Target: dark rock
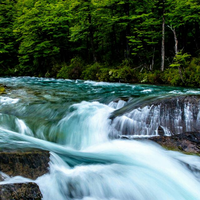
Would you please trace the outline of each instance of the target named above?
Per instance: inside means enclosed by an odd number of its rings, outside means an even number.
[[[24,183],[10,184],[6,184],[0,185],[0,200],[38,200],[42,199],[42,195],[39,188],[37,184],[31,182],[29,183]]]
[[[198,132],[189,132],[191,133],[186,132],[181,134],[170,136],[162,136],[152,137],[148,139],[151,140],[155,142],[168,149],[175,150],[177,150],[188,153],[200,154],[200,133]]]
[[[164,131],[162,127],[160,125],[158,128],[158,133],[160,136],[164,136]]]
[[[0,152],[0,170],[10,176],[17,176],[17,175],[32,179],[35,179],[43,175],[48,172],[50,157],[50,156],[49,152],[45,151],[41,151],[37,150],[39,151],[18,152]]]
[[[4,178],[0,173],[0,182],[4,180]]]

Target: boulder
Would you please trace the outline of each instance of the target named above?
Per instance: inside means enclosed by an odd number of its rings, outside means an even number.
[[[24,183],[10,184],[6,184],[0,185],[0,199],[3,200],[40,200],[42,199],[42,195],[39,188],[37,184],[30,182],[28,183]]]
[[[21,152],[17,151],[11,152],[0,152],[0,171],[12,177],[15,176],[21,176],[32,179],[35,179],[47,173],[48,173],[49,167],[50,155],[48,151],[44,151],[39,150],[35,151],[29,151]]]
[[[4,180],[4,178],[0,173],[0,182]]]

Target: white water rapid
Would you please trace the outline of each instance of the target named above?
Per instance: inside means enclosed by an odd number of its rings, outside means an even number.
[[[0,172],[5,179],[0,184],[28,182],[34,182],[38,184],[42,193],[44,200],[200,200],[200,160],[198,156],[192,155],[187,155],[177,152],[165,150],[160,146],[148,140],[130,140],[114,139],[116,134],[123,134],[125,132],[130,135],[137,133],[136,135],[145,136],[152,130],[155,131],[160,124],[160,109],[159,105],[152,110],[147,106],[127,112],[113,119],[110,118],[113,112],[118,110],[126,106],[136,94],[141,94],[155,91],[156,95],[163,95],[163,89],[155,86],[148,89],[149,86],[135,86],[123,84],[115,84],[77,81],[29,78],[4,78],[0,79],[0,83],[6,84],[10,87],[8,93],[1,98],[5,100],[0,101],[0,149],[18,149],[22,150],[27,148],[40,149],[50,151],[49,173],[45,174],[34,181],[20,176],[11,177]],[[185,107],[185,114],[188,118],[184,118],[187,127],[191,126],[189,119],[196,117],[196,121],[200,118],[199,109],[195,115],[190,113],[192,109]],[[150,112],[152,117],[150,121],[147,119]],[[166,93],[175,89],[169,88]],[[18,91],[19,86],[22,92]],[[145,127],[147,123],[150,127]],[[157,94],[158,89],[161,93]],[[176,93],[180,92],[178,88]],[[27,96],[23,97],[25,92]],[[6,97],[9,101],[5,101]],[[116,102],[115,98],[119,98]]]

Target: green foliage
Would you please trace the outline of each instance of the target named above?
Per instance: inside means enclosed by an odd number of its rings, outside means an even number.
[[[188,60],[189,56],[190,55],[186,55],[185,57],[184,55],[184,59],[179,59],[179,60],[178,64],[171,67],[165,70],[162,77],[163,82],[164,82],[171,85],[178,86],[185,86],[196,87],[200,87],[200,58],[191,58],[193,59],[189,62]],[[184,84],[182,81],[180,75],[179,70],[177,67],[181,65],[184,66],[184,71],[183,69],[182,74],[184,80]],[[187,61],[185,61],[185,58],[186,58]],[[179,58],[179,56],[177,57]],[[180,62],[181,61],[183,62]]]
[[[151,84],[162,83],[162,81],[160,77],[161,72],[157,70],[153,71],[148,71],[140,72],[137,74],[139,82],[142,83],[149,83]]]
[[[189,65],[189,61],[190,55],[186,53],[183,54],[181,50],[174,58],[173,62],[169,67],[169,68],[164,71],[163,80],[163,81],[167,83],[175,86],[176,85],[188,85],[188,82],[185,77],[186,76],[185,72],[185,68]]]
[[[175,68],[183,67],[183,68],[188,66],[189,62],[189,58],[192,56],[187,53],[185,53],[183,54],[181,50],[177,55],[175,55],[173,62],[170,66],[170,67]]]
[[[79,79],[81,76],[81,74],[83,70],[84,63],[83,62],[79,57],[74,57],[76,58],[71,59],[70,65],[63,64],[62,68],[59,71],[57,75],[57,78],[72,79]]]
[[[83,72],[81,77],[86,80],[88,79],[91,80],[107,81],[114,82],[120,82],[118,81],[127,82],[134,82],[136,81],[136,77],[135,70],[133,69],[129,66],[129,62],[128,60],[124,60],[121,65],[115,68],[108,67],[97,62],[91,65],[87,65]]]
[[[150,1],[145,0],[141,1],[119,0],[70,0],[66,1],[60,0],[1,0],[0,9],[0,75],[24,75],[54,77],[89,79],[103,81],[118,81],[133,82],[138,81],[144,83],[160,83],[161,78],[165,84],[180,85],[199,86],[199,65],[196,58],[190,62],[191,57],[197,57],[199,50],[200,37],[199,30],[200,22],[199,18],[200,8],[200,3],[196,0],[168,0],[162,1],[158,0]],[[162,74],[155,70],[160,68],[161,59],[160,46],[162,38],[162,18],[165,18],[166,25],[173,29],[166,28],[165,33],[165,47],[166,51],[165,60],[165,64],[172,62],[168,69]],[[183,48],[186,53],[180,52],[174,57],[174,36],[172,31],[176,32],[179,48]],[[146,71],[141,73],[133,68],[136,66],[145,66]]]
[[[161,77],[162,81],[167,84],[169,84],[175,86],[179,86],[183,85],[179,72],[179,70],[174,68],[170,68],[166,69]]]
[[[14,68],[17,64],[17,44],[15,36],[13,33],[13,25],[15,18],[16,11],[14,2],[11,0],[1,0],[0,7],[0,74],[8,74],[9,72],[9,68]]]
[[[121,65],[114,69],[110,69],[108,73],[109,73],[109,77],[110,81],[130,82],[134,82],[136,78],[135,75],[135,70],[130,67],[129,64],[128,60],[124,60]]]
[[[19,50],[19,61],[20,71],[27,74],[35,72],[45,74],[53,64],[55,59],[59,61],[61,53],[67,48],[68,42],[66,35],[69,29],[68,22],[69,19],[65,4],[61,0],[55,3],[47,0],[40,1],[30,0],[26,2],[19,0],[17,6],[19,10],[14,26],[14,32],[17,36],[20,43]]]
[[[187,84],[187,86],[196,87],[200,87],[200,58],[193,58],[190,63],[188,67],[186,68],[184,73],[185,77],[185,80]]]
[[[85,80],[97,80],[98,78],[98,74],[99,76],[100,71],[103,67],[100,63],[96,62],[95,63],[91,65],[87,65],[85,69],[82,73],[81,78],[83,78]]]

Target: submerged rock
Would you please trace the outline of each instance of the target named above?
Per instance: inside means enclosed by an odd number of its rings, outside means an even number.
[[[10,184],[6,184],[0,185],[0,199],[3,200],[38,200],[42,199],[42,195],[40,190],[37,184],[31,182],[29,183],[24,183]]]
[[[5,92],[5,88],[4,87],[0,85],[0,94],[1,94]]]
[[[17,175],[32,179],[35,179],[47,173],[49,168],[50,155],[49,152],[45,151],[41,151],[37,150],[39,151],[35,151],[17,152],[19,151],[11,152],[0,152],[0,170],[10,176],[17,176]]]
[[[188,132],[180,134],[171,136],[162,136],[152,137],[148,139],[151,140],[155,142],[168,149],[181,151],[187,153],[189,153],[200,154],[200,133],[198,132],[193,132],[187,133]]]

